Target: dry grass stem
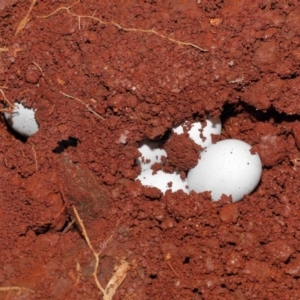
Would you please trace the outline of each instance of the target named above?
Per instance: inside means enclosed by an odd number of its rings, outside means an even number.
[[[35,163],[36,171],[38,171],[38,165],[36,152],[34,146],[35,145],[31,145],[31,146],[33,153],[35,161]]]
[[[98,22],[103,25],[109,25],[114,26],[121,30],[128,32],[138,32],[150,34],[155,35],[161,38],[168,40],[173,43],[177,44],[180,46],[188,46],[199,50],[203,52],[207,52],[208,50],[190,42],[179,41],[179,40],[169,37],[171,36],[165,35],[153,29],[149,29],[135,28],[125,27],[113,21],[105,21],[101,19],[94,16],[95,12],[91,15],[79,15],[70,11],[71,8],[75,5],[81,1],[78,1],[72,5],[68,7],[62,7],[58,8],[53,12],[45,16],[39,16],[39,18],[48,18],[56,14],[61,11],[65,10],[69,14],[74,17],[78,18],[78,25],[79,31],[81,28],[81,19],[84,18],[91,19]]]
[[[103,300],[112,300],[118,288],[125,279],[130,268],[130,266],[128,262],[124,260],[121,261],[119,266],[116,269],[113,275],[107,284],[105,288],[103,288],[99,281],[98,276],[97,276],[100,258],[100,255],[104,248],[99,252],[96,251],[91,242],[82,219],[81,219],[77,210],[75,206],[72,206],[75,217],[82,232],[82,234],[89,248],[93,254],[95,259],[95,263],[93,273],[94,280],[97,287],[101,292],[103,296]],[[113,236],[112,234],[104,244],[106,245]]]
[[[15,36],[24,28],[29,20],[29,17],[32,10],[36,2],[36,0],[32,0],[31,4],[28,11],[27,12],[25,16],[21,21],[18,26],[15,33]]]
[[[65,93],[61,91],[59,92],[64,96],[68,98],[73,99],[79,102],[85,106],[88,110],[103,120],[105,120],[102,116],[97,113],[92,109],[90,108],[89,104],[87,104],[78,98],[72,96]]]
[[[32,63],[39,69],[43,77],[44,77],[44,73],[42,68],[35,62],[33,61]]]
[[[9,50],[5,45],[4,47],[0,47],[0,52],[8,52]]]
[[[32,293],[36,293],[33,290],[28,288],[15,286],[10,286],[6,287],[0,287],[0,291],[19,291],[17,292],[24,291],[28,291]]]
[[[76,264],[76,268],[77,276],[76,281],[74,285],[74,287],[78,284],[82,275],[81,270],[81,266],[79,262],[77,260]]]
[[[75,219],[71,219],[73,220],[70,220],[66,227],[62,232],[63,234],[67,232],[68,232],[75,222]]]
[[[0,92],[4,99],[4,100],[8,105],[10,109],[5,109],[0,111],[6,111],[11,112],[9,111],[14,109],[14,105],[8,100],[3,90],[1,89],[3,88],[0,88]]]
[[[165,256],[165,260],[167,264],[169,267],[178,278],[181,278],[172,265],[170,261],[172,257],[170,253],[167,253],[166,258]]]
[[[13,56],[16,58],[18,54],[18,52],[21,52],[25,50],[22,48],[15,48],[13,51]]]

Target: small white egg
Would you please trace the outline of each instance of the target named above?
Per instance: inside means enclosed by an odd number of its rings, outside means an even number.
[[[212,141],[211,134],[220,134],[222,129],[221,121],[219,117],[218,117],[214,119],[208,118],[206,121],[206,125],[203,129],[201,122],[196,122],[191,124],[191,128],[188,132],[189,137],[197,144],[201,146],[203,148],[207,147],[212,144]],[[182,128],[187,126],[187,122],[185,122],[185,123],[174,128],[173,127],[173,132],[180,134],[184,133],[184,128]],[[203,136],[204,138],[200,137]]]
[[[137,164],[141,166],[141,170],[144,171],[150,169],[153,164],[156,163],[160,163],[162,160],[162,156],[167,157],[167,155],[166,151],[160,148],[159,147],[161,143],[160,141],[154,141],[146,139],[142,141],[138,149],[141,154],[141,157],[140,157],[136,160]]]
[[[258,154],[250,154],[251,146],[248,144],[242,141],[234,139],[227,139],[213,144],[201,152],[198,164],[194,168],[189,171],[187,178],[189,189],[189,191],[202,192],[207,191],[211,191],[212,200],[217,201],[224,194],[232,197],[233,202],[241,200],[245,194],[250,194],[256,187],[260,180],[262,172],[262,165],[261,160]]]
[[[28,108],[24,107],[22,103],[14,103],[14,108],[11,114],[6,112],[4,114],[6,119],[9,123],[12,128],[17,132],[26,137],[28,137],[36,133],[39,129],[39,127],[35,117],[35,110]]]
[[[173,174],[166,173],[160,170],[153,174],[153,170],[150,169],[143,172],[135,179],[141,181],[142,185],[146,186],[155,187],[159,189],[163,193],[170,189],[173,192],[180,190],[182,190],[186,193],[188,194],[187,181],[186,179],[184,180],[183,181],[178,173],[171,173]],[[171,182],[171,187],[170,185]]]

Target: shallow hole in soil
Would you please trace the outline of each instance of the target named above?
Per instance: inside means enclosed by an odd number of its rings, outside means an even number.
[[[190,257],[185,257],[184,262],[183,260],[183,264],[189,264],[190,262]]]
[[[69,137],[68,140],[62,140],[58,142],[58,146],[54,149],[53,148],[53,152],[59,154],[63,152],[66,149],[71,146],[72,147],[77,147],[79,141],[80,140],[74,137]]]
[[[193,293],[201,295],[202,294],[200,290],[198,288],[194,288],[192,291]]]
[[[8,122],[5,119],[5,123],[7,127],[8,132],[13,135],[16,139],[20,140],[21,142],[25,144],[26,143],[28,138],[24,136],[12,129]]]
[[[259,122],[264,122],[271,121],[275,123],[280,123],[284,121],[289,122],[295,122],[296,120],[300,120],[300,115],[290,115],[283,113],[278,112],[274,107],[272,107],[265,111],[259,110],[252,106],[242,101],[235,104],[225,104],[220,117],[222,121],[222,125],[224,125],[228,119],[232,118],[244,113],[248,114],[250,117],[254,118],[256,122],[261,121]]]
[[[157,279],[157,275],[155,274],[150,274],[149,278],[152,279]]]

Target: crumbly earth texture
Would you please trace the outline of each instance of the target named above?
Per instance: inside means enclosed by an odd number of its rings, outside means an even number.
[[[300,49],[300,5],[298,1],[195,0],[137,1],[97,1],[1,0],[0,5],[0,71],[1,109],[8,108],[8,102],[21,101],[25,106],[35,109],[40,131],[26,140],[12,132],[1,113],[0,173],[2,183],[0,187],[0,299],[49,299],[53,300],[80,299],[233,299],[300,299],[300,175]],[[134,163],[139,154],[136,146],[143,138],[156,139],[168,136],[172,127],[187,119],[202,118],[208,114],[222,117],[223,133],[215,139],[236,138],[249,143],[261,155],[264,173],[257,189],[238,203],[231,203],[230,197],[223,196],[220,202],[211,202],[209,192],[187,195],[180,191],[163,195],[156,188],[144,188],[135,180],[141,169]],[[195,158],[182,156],[189,144],[183,136],[178,147],[172,144],[172,168],[185,171]]]

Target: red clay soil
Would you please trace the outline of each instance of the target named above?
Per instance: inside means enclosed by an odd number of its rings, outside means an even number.
[[[300,299],[300,177],[300,49],[300,3],[295,0],[278,1],[214,0],[132,1],[31,1],[1,0],[0,5],[0,86],[9,101],[21,101],[26,106],[35,108],[40,131],[26,140],[11,131],[1,113],[0,173],[2,183],[0,189],[0,299],[41,299],[62,300],[103,299],[103,291],[108,299],[154,299]],[[263,163],[262,179],[256,190],[239,202],[232,204],[228,196],[217,202],[211,202],[209,192],[188,195],[180,191],[163,195],[157,189],[144,187],[135,180],[140,171],[134,160],[140,155],[136,147],[143,138],[155,139],[168,136],[171,128],[185,120],[202,119],[208,114],[222,117],[223,133],[215,139],[236,138],[249,143],[261,156]],[[165,165],[184,173],[195,161],[195,147],[182,134],[165,143],[171,158]],[[117,291],[104,290],[112,277]],[[2,108],[6,108],[6,100],[1,95]]]

